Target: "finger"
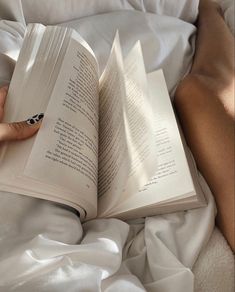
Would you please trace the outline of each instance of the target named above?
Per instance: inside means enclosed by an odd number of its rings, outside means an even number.
[[[8,90],[8,86],[3,86],[5,87],[1,87],[0,90],[0,122],[1,122],[3,118],[4,108],[6,98]]]
[[[17,140],[21,140],[26,139],[32,136],[37,132],[40,127],[43,116],[43,114],[39,114],[31,118],[26,121],[21,122],[9,123],[4,123],[0,124],[0,142],[6,141]]]

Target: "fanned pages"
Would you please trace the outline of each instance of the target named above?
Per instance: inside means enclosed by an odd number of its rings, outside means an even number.
[[[41,126],[36,136],[22,142],[3,143],[0,147],[0,190],[50,200],[73,207],[78,211],[82,220],[87,220],[97,217],[135,218],[201,206],[205,204],[201,190],[196,180],[196,171],[191,158],[185,151],[168,94],[162,70],[146,75],[140,42],[137,42],[124,61],[117,32],[107,65],[100,79],[98,65],[95,55],[84,39],[76,32],[70,28],[32,24],[28,27],[10,86],[6,104],[4,121],[10,122],[24,120],[33,115],[43,112],[44,116]]]

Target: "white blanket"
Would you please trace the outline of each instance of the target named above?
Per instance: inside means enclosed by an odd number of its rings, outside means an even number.
[[[199,180],[208,202],[208,206],[204,208],[132,221],[127,223],[114,219],[93,220],[82,225],[73,210],[58,204],[14,194],[0,193],[0,291],[143,291],[194,291],[194,276],[192,270],[201,250],[207,243],[212,233],[214,226],[215,207],[211,193],[203,178],[199,175]],[[76,28],[93,48],[100,64],[101,71],[105,64],[116,29],[120,31],[122,47],[125,54],[137,39],[141,40],[146,68],[148,72],[163,67],[169,91],[172,95],[178,82],[190,69],[194,47],[195,28],[192,24],[196,19],[198,1],[193,0],[189,1],[183,0],[175,2],[170,0],[122,1],[84,1],[69,0],[65,1],[43,0],[39,1],[29,0],[16,1],[0,0],[0,41],[0,85],[9,82],[22,41],[26,23],[31,22],[42,22],[46,24],[62,23]],[[200,276],[201,269],[196,265],[197,278],[196,287],[200,291],[203,275]]]

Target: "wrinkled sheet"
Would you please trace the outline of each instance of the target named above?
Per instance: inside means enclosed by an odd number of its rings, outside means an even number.
[[[207,243],[214,228],[215,207],[212,195],[204,179],[198,173],[198,178],[208,202],[208,206],[203,208],[126,222],[115,219],[100,219],[81,224],[73,209],[47,201],[9,193],[0,192],[0,291],[149,291],[194,291],[194,277],[192,270],[200,252]],[[120,32],[122,48],[125,55],[137,39],[141,40],[147,73],[162,67],[171,97],[177,84],[190,69],[194,50],[195,28],[192,23],[196,20],[198,1],[157,1],[104,1],[76,1],[70,0],[58,2],[50,0],[44,1],[22,0],[14,1],[0,0],[0,73],[0,84],[9,83],[22,42],[25,26],[29,22],[42,22],[46,24],[57,24],[73,26],[87,41],[95,52],[102,72],[109,53],[116,28]]]

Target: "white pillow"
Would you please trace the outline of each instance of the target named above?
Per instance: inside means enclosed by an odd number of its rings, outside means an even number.
[[[12,1],[6,0],[0,0],[0,18],[4,19],[3,15],[8,17],[7,20],[16,20],[22,22],[26,21],[26,23],[33,22],[37,22],[45,24],[56,24],[69,21],[83,17],[121,10],[135,10],[176,17],[188,22],[192,23],[196,20],[197,14],[198,0],[182,0],[175,2],[171,0],[91,0],[33,0],[16,0]]]

